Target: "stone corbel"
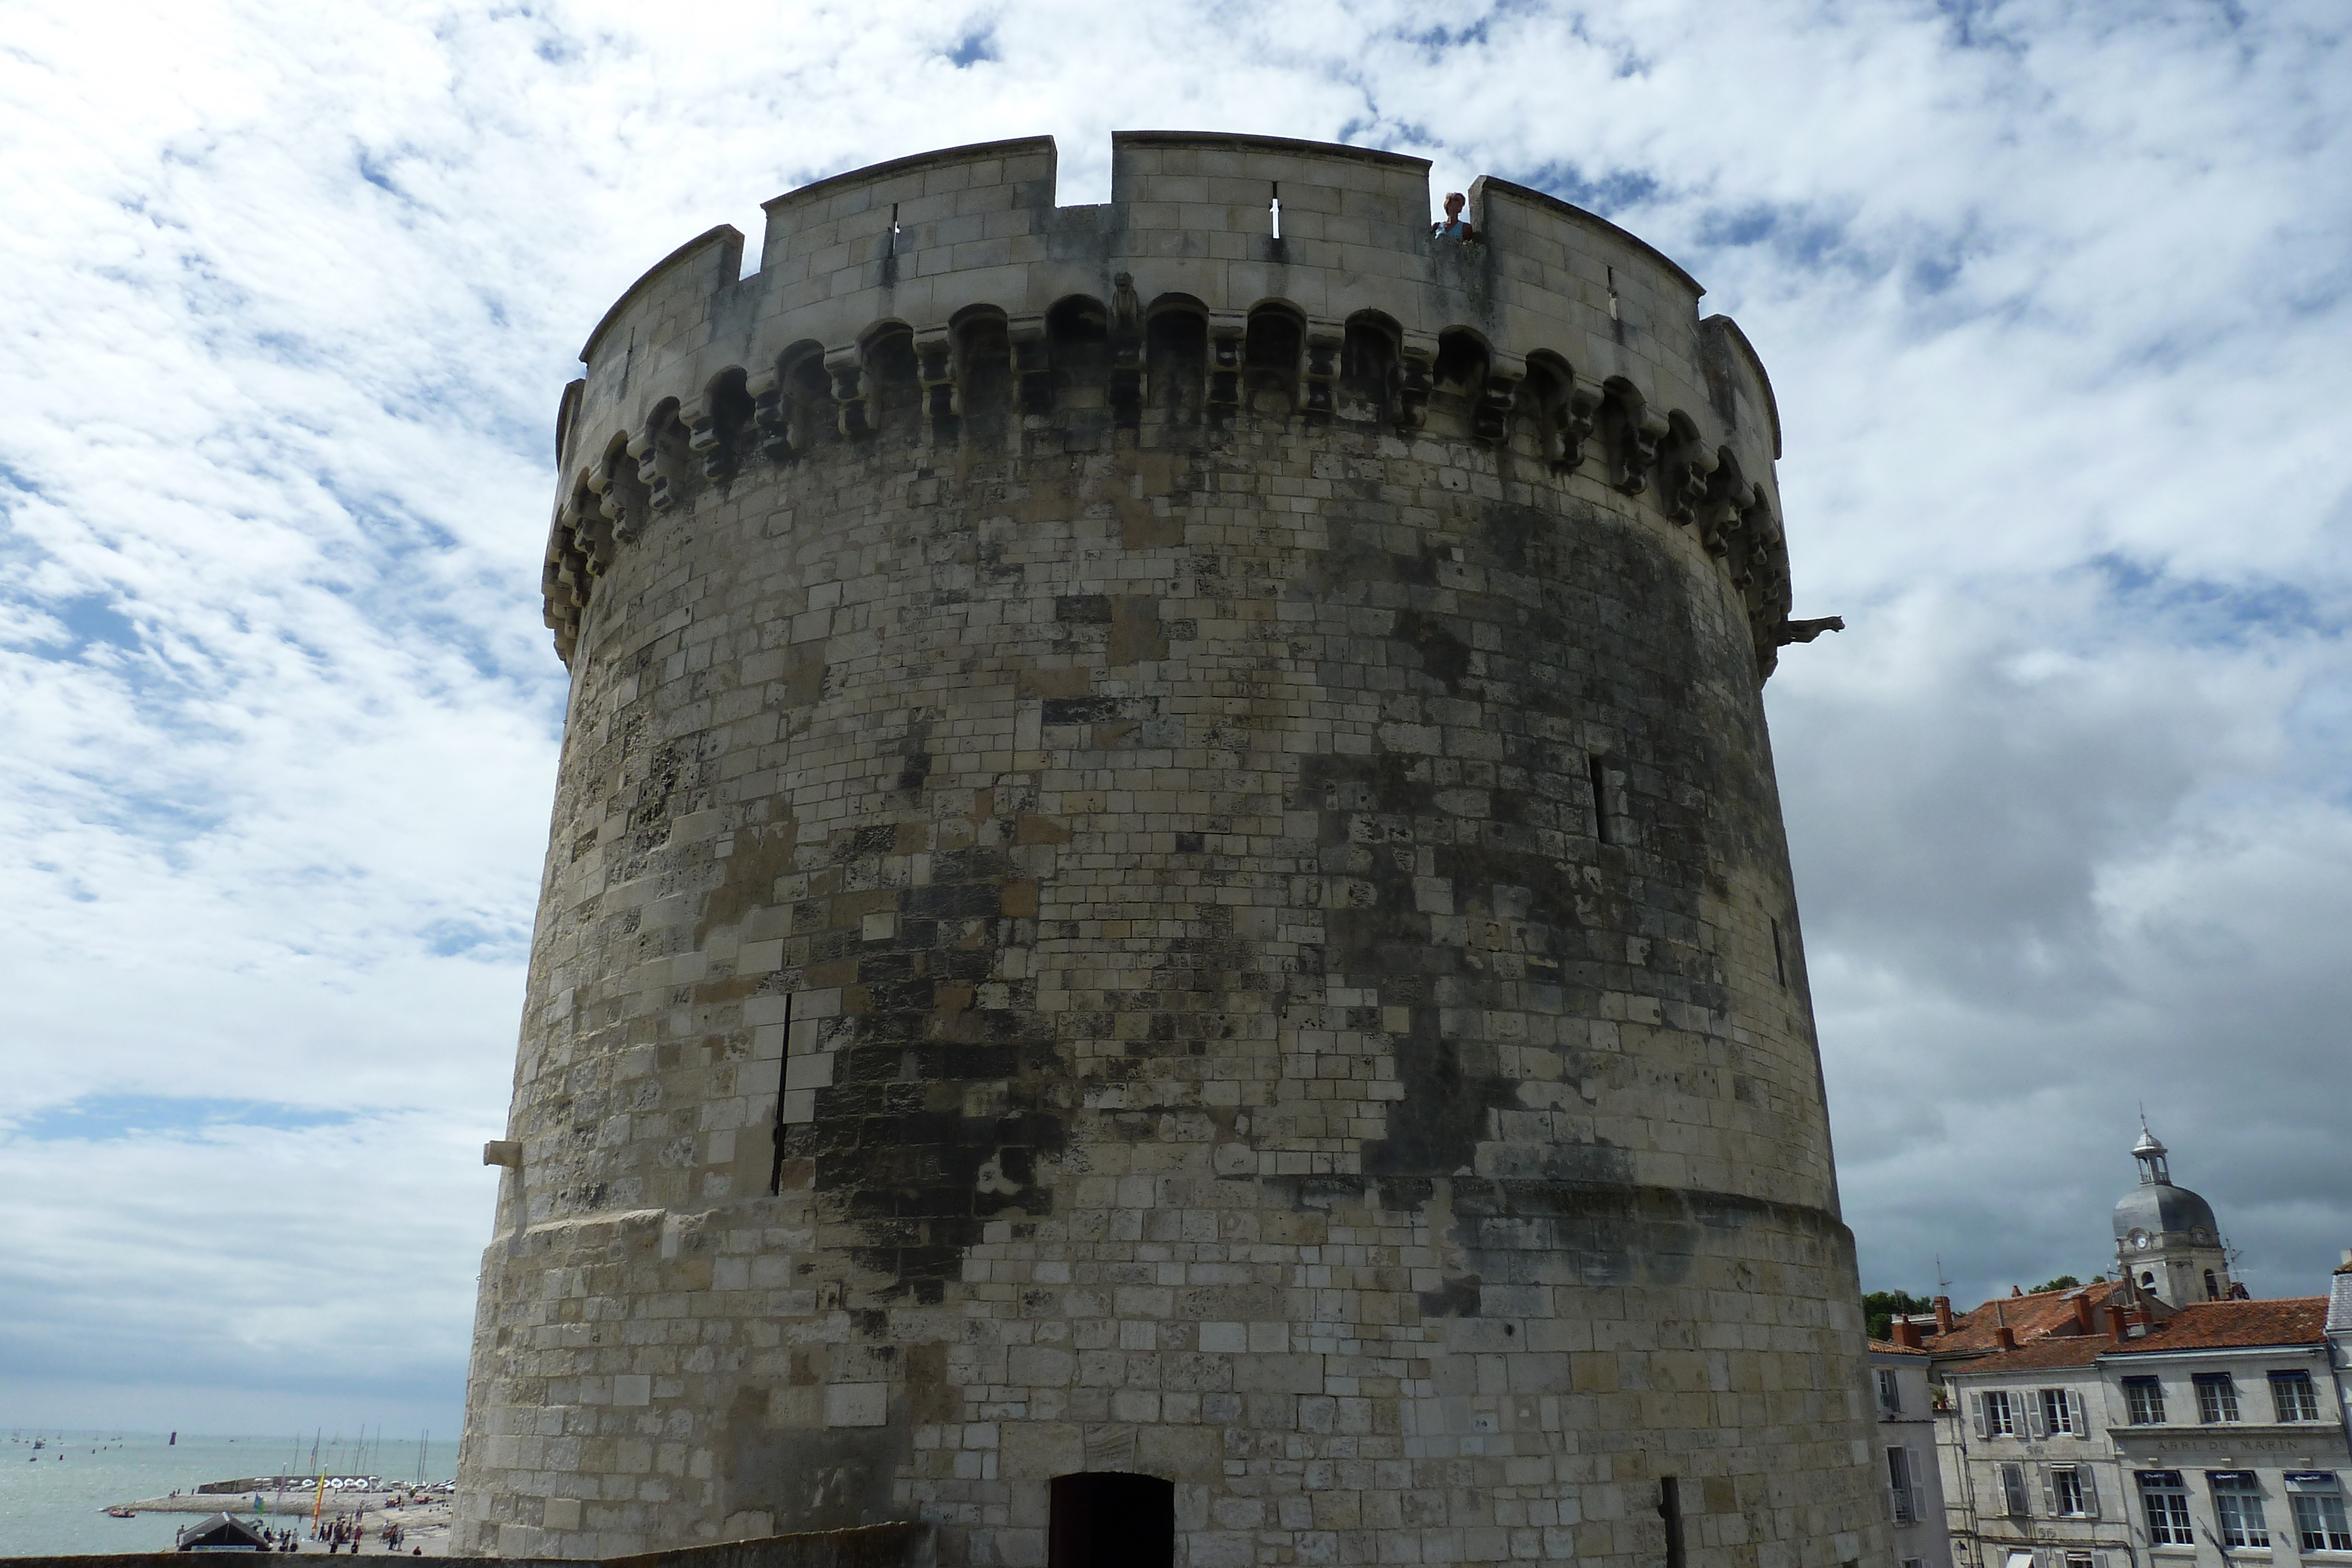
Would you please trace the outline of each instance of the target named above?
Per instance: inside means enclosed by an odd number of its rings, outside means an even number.
[[[1726,453],[1719,457],[1717,466],[1706,479],[1705,496],[1695,507],[1701,540],[1711,555],[1726,555],[1732,538],[1741,528],[1743,509],[1748,504],[1749,487],[1736,458]]]
[[[1612,481],[1615,488],[1629,496],[1640,496],[1647,487],[1649,471],[1656,465],[1660,443],[1672,430],[1664,417],[1650,411],[1641,392],[1620,382],[1608,389],[1607,404],[1615,413],[1617,428],[1617,473]]]
[[[872,428],[868,421],[862,350],[855,345],[827,351],[823,361],[835,406],[837,428],[845,438],[856,440],[871,434]]]
[[[1427,402],[1433,386],[1438,345],[1434,335],[1408,331],[1403,334],[1396,366],[1397,424],[1401,430],[1412,431],[1423,427]]]
[[[1552,461],[1556,472],[1572,472],[1585,461],[1588,445],[1595,436],[1598,415],[1606,395],[1601,386],[1571,371],[1571,382],[1558,409],[1556,434],[1559,448]]]
[[[790,462],[797,455],[790,436],[791,408],[781,372],[772,367],[749,379],[746,390],[753,401],[753,424],[761,455],[779,464]]]
[[[1141,305],[1130,274],[1122,271],[1116,275],[1108,327],[1109,367],[1107,398],[1118,425],[1130,429],[1138,425],[1143,396],[1144,349]]]
[[[1053,373],[1045,317],[1041,314],[1009,317],[1007,329],[1019,406],[1024,413],[1041,414],[1051,412],[1054,402]]]
[[[1676,438],[1665,464],[1662,500],[1669,516],[1681,524],[1699,523],[1710,499],[1712,476],[1720,464],[1716,452],[1695,435],[1687,434]],[[1711,553],[1722,553],[1719,537],[1710,547]],[[1702,528],[1703,537],[1717,533],[1712,528]]]
[[[585,559],[589,572],[595,576],[602,576],[612,565],[616,542],[612,522],[599,512],[582,514],[567,512],[563,521],[575,548]]]
[[[958,416],[961,413],[951,329],[944,325],[921,329],[915,334],[913,344],[923,409],[927,416],[935,421]]]
[[[675,499],[669,476],[664,470],[662,443],[662,422],[656,418],[630,438],[626,444],[627,456],[635,463],[636,478],[647,490],[649,507],[656,510],[666,509]]]
[[[1236,409],[1241,405],[1243,375],[1246,347],[1247,318],[1242,311],[1211,311],[1209,322],[1209,358],[1206,402],[1212,407]]]
[[[588,494],[595,497],[598,510],[612,520],[612,535],[625,545],[637,537],[637,514],[628,504],[628,485],[624,485],[615,466],[629,458],[614,458],[614,463],[606,463],[588,476]]]
[[[1336,385],[1343,361],[1345,324],[1338,320],[1310,319],[1306,327],[1297,406],[1310,421],[1319,422],[1328,420],[1336,411]]]
[[[1496,352],[1491,354],[1473,417],[1473,437],[1481,444],[1496,446],[1506,445],[1509,440],[1510,420],[1518,390],[1528,372],[1524,357]]]
[[[720,481],[731,476],[736,463],[732,444],[718,417],[715,401],[705,395],[681,404],[677,415],[686,431],[688,449],[699,457],[702,475],[707,480]]]

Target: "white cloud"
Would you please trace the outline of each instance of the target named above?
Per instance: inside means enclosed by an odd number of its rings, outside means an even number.
[[[1441,192],[1487,171],[1599,201],[1710,283],[1775,371],[1801,612],[1844,612],[1853,630],[1790,654],[1770,690],[1846,1183],[1870,1283],[1923,1285],[1938,1252],[1962,1293],[2094,1265],[2140,1100],[2226,1219],[2261,1290],[2306,1291],[2352,1230],[2329,1080],[2342,1077],[2347,807],[2347,330],[2346,22],[2329,4],[1431,6],[1410,4],[702,6],[689,24],[633,5],[187,4],[130,16],[33,0],[0,53],[1,235],[0,422],[0,1121],[111,1093],[241,1098],[357,1117],[291,1131],[0,1140],[0,1242],[32,1261],[0,1287],[0,1375],[20,1398],[117,1400],[47,1417],[107,1420],[163,1385],[281,1388],[266,1426],[386,1366],[453,1404],[492,1184],[469,1150],[499,1128],[563,688],[536,612],[552,407],[581,339],[619,289],[676,243],[805,179],[928,147],[1047,131],[1061,139],[1064,202],[1103,200],[1114,128],[1204,127],[1369,141],[1431,156]],[[197,1245],[215,1224],[255,1243],[234,1270]]]

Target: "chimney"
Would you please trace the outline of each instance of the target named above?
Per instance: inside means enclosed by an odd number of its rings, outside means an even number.
[[[2126,1314],[2123,1308],[2110,1305],[2106,1310],[2108,1324],[2108,1333],[2111,1343],[2117,1345],[2124,1343],[2126,1336],[2125,1332]]]
[[[2004,1322],[1996,1328],[1996,1339],[1999,1348],[2003,1351],[2013,1351],[2018,1347],[2014,1331]]]
[[[2073,1298],[2076,1327],[2079,1333],[2086,1335],[2095,1332],[2094,1310],[2089,1291],[2085,1291]]]
[[[1950,1298],[1947,1295],[1939,1295],[1932,1301],[1937,1334],[1948,1334],[1954,1331],[1954,1318]],[[2352,1250],[2347,1250],[2346,1256],[2347,1267],[2352,1267]]]
[[[1897,1316],[1893,1322],[1893,1342],[1900,1346],[1910,1349],[1921,1348],[1921,1335],[1918,1324],[1906,1316]]]
[[[2011,1291],[2011,1297],[2021,1297],[2024,1293],[2021,1287],[2013,1284]]]

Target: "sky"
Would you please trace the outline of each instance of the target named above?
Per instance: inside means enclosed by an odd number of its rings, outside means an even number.
[[[589,327],[646,266],[719,222],[758,234],[760,202],[814,178],[933,147],[1045,132],[1059,139],[1063,204],[1107,200],[1112,130],[1201,128],[1347,141],[1431,158],[1434,195],[1491,172],[1595,208],[1675,256],[1743,326],[1775,378],[1798,615],[1843,614],[1848,631],[1790,651],[1768,687],[1843,1190],[1864,1286],[1983,1295],[2103,1267],[2143,1107],[2183,1181],[2212,1200],[2256,1294],[2314,1294],[2352,1237],[2347,1019],[2352,1017],[2352,496],[2345,455],[2352,369],[2352,16],[2336,1],[1461,3],[644,5],[7,1],[0,31],[0,1426],[457,1427],[477,1267],[496,1191],[478,1145],[501,1134],[567,676],[539,619],[554,410]]]

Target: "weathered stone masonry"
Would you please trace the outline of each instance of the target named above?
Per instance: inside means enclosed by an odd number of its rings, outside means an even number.
[[[1687,1563],[1822,1568],[1888,1550],[1866,1458],[1854,1270],[1837,1197],[1759,686],[1790,628],[1770,392],[1748,343],[1673,264],[1591,214],[1491,179],[1472,189],[1478,243],[1431,239],[1425,164],[1362,150],[1223,136],[1119,136],[1110,204],[1055,208],[1050,141],[960,149],[841,176],[772,202],[761,268],[740,279],[740,236],[715,230],[648,273],[594,332],[559,421],[564,484],[548,554],[548,618],[574,676],[495,1239],[485,1258],[461,1479],[459,1550],[572,1557],[907,1518],[933,1522],[941,1563],[1044,1564],[1052,1477],[1131,1470],[1173,1481],[1180,1564],[1664,1561],[1664,1479]]]

